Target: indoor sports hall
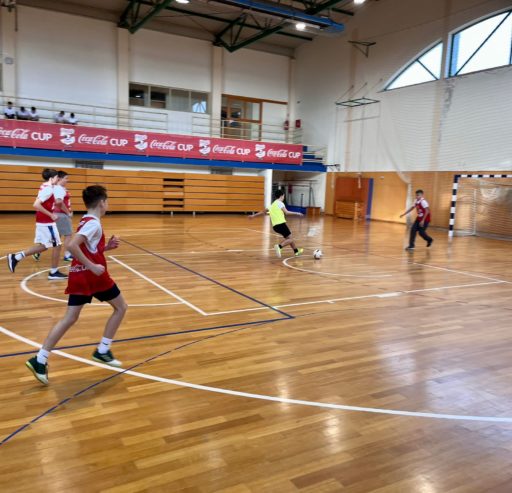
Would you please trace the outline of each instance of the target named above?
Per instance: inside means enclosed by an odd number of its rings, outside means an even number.
[[[318,1],[236,0],[7,0],[0,5],[0,93],[3,112],[0,129],[0,492],[333,493],[509,493],[512,489],[512,392],[511,388],[512,206],[512,5],[506,0],[322,0]]]

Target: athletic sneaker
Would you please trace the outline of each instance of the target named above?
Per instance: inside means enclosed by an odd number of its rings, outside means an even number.
[[[56,273],[49,273],[48,278],[48,280],[67,280],[68,278],[68,276],[64,274],[59,271],[54,272]]]
[[[427,242],[427,247],[430,247],[432,244],[434,240],[433,237],[431,240]]]
[[[36,379],[45,385],[48,385],[48,364],[42,364],[37,361],[37,356],[35,356],[27,361],[26,360],[26,365],[32,372]]]
[[[15,259],[15,254],[9,254],[8,253],[7,258],[8,267],[12,274],[13,273],[14,273],[16,266],[19,261]]]
[[[412,251],[416,248],[413,246],[409,246],[404,249],[407,251]]]
[[[65,256],[64,255],[63,260],[67,262],[71,262],[73,259],[73,258],[70,254],[69,256]]]
[[[32,257],[35,261],[39,261],[41,256],[41,254],[40,253],[36,253],[32,255]]]
[[[96,349],[91,358],[95,361],[106,364],[110,366],[117,367],[121,367],[122,363],[118,360],[117,361],[110,350],[107,351],[107,353],[102,354]]]
[[[295,252],[295,257],[301,256],[303,254],[304,250],[303,248],[298,248],[298,250],[299,251]]]
[[[278,258],[281,258],[282,254],[281,253],[281,249],[279,245],[280,244],[276,244],[274,247],[276,254]]]

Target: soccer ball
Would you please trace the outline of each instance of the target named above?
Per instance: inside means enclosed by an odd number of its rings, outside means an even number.
[[[319,249],[315,249],[313,253],[313,256],[316,260],[320,259],[323,255],[322,251]]]

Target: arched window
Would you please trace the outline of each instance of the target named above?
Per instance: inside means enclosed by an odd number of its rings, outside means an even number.
[[[512,64],[512,10],[495,15],[470,26],[452,35],[452,43],[449,76],[455,76],[501,66]]]
[[[439,42],[434,46],[421,54],[411,62],[396,76],[392,80],[385,88],[387,90],[395,89],[403,87],[431,81],[438,80],[441,76],[442,57],[443,49],[443,43]]]

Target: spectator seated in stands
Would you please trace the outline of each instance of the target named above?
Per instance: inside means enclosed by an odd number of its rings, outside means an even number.
[[[15,119],[16,115],[16,111],[13,107],[12,102],[8,102],[7,105],[7,106],[4,110],[4,115],[6,119]]]
[[[35,107],[31,107],[30,111],[29,112],[29,120],[34,121],[39,121],[39,116]]]
[[[67,123],[64,110],[59,112],[59,113],[54,116],[54,122],[57,123]]]
[[[21,106],[19,110],[17,111],[17,115],[16,115],[18,120],[29,120],[30,118],[30,113],[26,109],[24,106]]]
[[[79,122],[78,121],[74,113],[70,113],[70,116],[66,119],[66,123],[70,124],[75,125]]]

